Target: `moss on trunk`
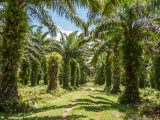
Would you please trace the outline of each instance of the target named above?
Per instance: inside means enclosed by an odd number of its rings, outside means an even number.
[[[64,70],[63,81],[63,88],[65,89],[69,87],[69,59],[65,58],[67,59],[64,59],[63,72]]]
[[[117,93],[120,92],[120,61],[118,57],[119,55],[119,51],[117,50],[118,46],[118,43],[117,43],[114,48],[114,63],[113,78],[113,88],[111,92],[113,93]]]
[[[73,61],[70,62],[71,68],[71,86],[75,86],[75,81],[76,69],[76,63]]]
[[[5,25],[3,28],[3,38],[2,45],[3,43],[2,50],[2,77],[0,85],[0,95],[1,101],[9,101],[15,99],[15,100],[18,99],[17,80],[17,75],[18,69],[20,62],[21,54],[22,54],[24,35],[25,35],[28,24],[27,21],[28,20],[26,12],[21,8],[21,7],[23,3],[21,2],[17,2],[14,0],[8,2],[8,4],[5,9],[7,9],[6,10],[3,15],[4,19],[4,23]]]
[[[140,101],[140,99],[138,87],[139,72],[141,65],[141,61],[142,49],[140,45],[139,45],[135,39],[127,39],[123,41],[122,51],[123,53],[123,62],[126,78],[126,82],[125,91],[123,95],[121,95],[120,99],[120,103],[128,104],[129,103],[136,103]]]
[[[111,53],[108,49],[107,53],[106,62],[105,70],[106,68],[106,87],[111,87],[111,74],[112,76],[111,68],[111,64],[110,55]]]

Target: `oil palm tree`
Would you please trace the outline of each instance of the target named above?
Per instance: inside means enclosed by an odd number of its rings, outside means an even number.
[[[119,16],[115,15],[117,17],[112,16],[112,18],[104,20],[105,19],[101,20],[99,19],[98,23],[100,23],[97,27],[95,31],[95,36],[99,36],[97,35],[101,32],[112,33],[117,33],[123,35],[124,39],[123,38],[122,44],[123,44],[121,48],[123,54],[123,58],[124,68],[126,75],[126,86],[124,94],[121,96],[120,101],[122,103],[135,103],[139,101],[140,100],[138,88],[139,71],[141,64],[142,47],[139,43],[145,38],[147,38],[147,34],[152,30],[157,30],[158,26],[155,21],[151,21],[154,19],[148,18],[146,18],[151,16],[147,16],[146,12],[146,8],[143,4],[139,3],[131,4],[125,3],[123,7],[119,9],[118,15]],[[147,32],[144,31],[149,31]]]
[[[114,58],[113,65],[114,63],[113,76],[114,80],[113,81],[113,88],[115,92],[118,91],[119,91],[120,80],[119,71],[120,73],[119,69],[119,65],[118,61],[119,61],[118,57],[118,53],[119,51],[117,50],[118,48],[119,41],[122,40],[117,37],[119,36],[111,37],[108,35],[103,36],[105,35],[102,36],[98,38],[100,39],[101,37],[101,41],[95,44],[98,44],[98,47],[93,56],[91,62],[92,65],[95,65],[96,64],[99,57],[101,55],[105,53],[106,53],[105,63],[105,67],[106,83],[106,87],[111,87],[111,83],[112,83],[111,79],[112,75],[111,66],[111,60],[112,62],[111,58],[114,52]]]
[[[39,52],[41,55],[40,59],[41,63],[41,67],[44,69],[42,69],[44,73],[44,83],[45,85],[48,84],[47,76],[46,67],[46,62],[45,55],[48,51],[47,50],[48,45],[51,43],[51,38],[47,38],[47,35],[51,32],[42,32],[42,30],[43,26],[39,26],[36,31],[37,32],[32,33],[33,37],[32,38],[32,42],[33,42],[39,47],[36,47]],[[42,78],[42,76],[41,71],[38,76],[37,83],[38,85],[39,83],[40,78]]]
[[[61,56],[62,54],[62,59],[64,63],[63,64],[63,73],[64,71],[63,80],[63,88],[68,88],[69,78],[69,63],[71,59],[75,60],[76,62],[76,58],[80,57],[84,55],[85,55],[86,51],[81,47],[79,46],[79,42],[80,42],[82,38],[81,39],[81,35],[77,36],[78,31],[75,31],[73,32],[67,36],[65,33],[61,33],[62,38],[61,39],[60,41],[55,40],[51,45],[52,45],[51,48],[53,51],[58,52]]]
[[[31,79],[30,77],[31,82],[31,86],[35,86],[38,78],[38,74],[41,70],[42,72],[41,65],[41,56],[40,52],[39,52],[40,48],[39,46],[29,39],[28,39],[25,44],[27,45],[24,47],[24,51],[23,58],[25,58],[25,62],[29,63],[31,67],[30,70],[31,72],[32,70],[31,75]],[[29,71],[29,68],[24,68],[24,69],[28,69]],[[39,49],[37,49],[38,47]],[[23,68],[23,66],[21,67]]]
[[[2,34],[3,38],[2,55],[3,60],[2,61],[2,77],[0,91],[0,97],[2,101],[4,101],[14,99],[18,99],[17,82],[17,77],[18,65],[20,61],[21,55],[22,53],[24,36],[27,30],[29,17],[32,17],[37,19],[43,24],[47,26],[54,36],[55,33],[56,35],[56,26],[53,21],[52,23],[51,16],[48,15],[48,13],[44,8],[44,6],[55,11],[60,15],[65,17],[73,22],[78,26],[85,26],[83,20],[79,19],[74,10],[73,7],[76,4],[82,7],[83,6],[88,7],[88,6],[94,11],[98,10],[99,8],[99,4],[96,0],[92,1],[83,0],[77,1],[70,1],[66,0],[62,1],[62,0],[58,1],[48,0],[34,0],[36,1],[30,0],[0,0],[0,4],[3,5],[3,10],[0,11],[0,19],[3,21],[4,25]]]
[[[72,60],[70,61],[71,75],[71,86],[75,86],[75,77],[76,79],[75,75],[76,77],[76,70],[77,72],[76,68],[77,70],[77,65],[75,64],[78,64],[74,61]]]
[[[40,52],[41,48],[40,47],[35,41],[34,39],[33,41],[33,37],[35,38],[33,34],[33,28],[37,26],[35,25],[31,25],[29,28],[29,30],[26,36],[25,35],[25,39],[24,44],[25,44],[24,51],[22,58],[21,65],[21,71],[20,73],[22,80],[23,78],[25,85],[26,83],[27,85],[29,78],[31,81],[31,86],[35,86],[39,76],[38,75],[39,72],[42,71],[41,66],[41,56],[42,56]],[[26,74],[24,73],[28,73],[28,74]],[[30,76],[31,75],[31,80],[30,77]],[[29,73],[32,73],[30,74]]]

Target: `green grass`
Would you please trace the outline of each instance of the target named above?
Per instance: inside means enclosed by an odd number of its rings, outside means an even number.
[[[42,120],[56,120],[61,117],[61,114],[62,116],[64,110],[69,107],[71,102],[77,94],[80,94],[84,92],[82,88],[80,88],[72,92],[69,92],[60,97],[53,97],[48,99],[42,100],[44,99],[39,99],[38,98],[37,103],[40,108],[38,109],[34,109],[27,113],[11,114],[0,113],[0,119],[4,120],[8,119],[15,120],[33,120],[37,119]]]
[[[138,119],[144,116],[145,115],[143,110],[139,110],[128,105],[122,105],[117,102],[118,100],[118,95],[114,94],[110,94],[109,92],[104,92],[104,86],[97,86],[92,84],[94,83],[87,83],[87,85],[78,88],[73,91],[71,91],[65,90],[61,88],[60,87],[58,91],[52,91],[48,93],[46,92],[47,86],[40,85],[35,87],[23,86],[19,86],[19,93],[22,94],[22,97],[30,102],[34,100],[38,105],[39,109],[34,109],[28,112],[26,112],[15,114],[10,114],[0,113],[0,120],[54,120],[58,120],[63,114],[66,109],[71,105],[71,101],[75,99],[77,95],[81,95],[77,100],[76,104],[74,105],[73,106],[71,112],[70,110],[65,119],[70,120],[123,120]],[[146,105],[146,104],[151,106],[155,105],[159,105],[160,97],[159,99],[160,93],[160,91],[157,91],[152,89],[146,88],[148,89],[140,89],[140,94],[143,99],[143,103],[140,105]],[[120,114],[123,116],[119,118],[117,118],[113,115]],[[92,85],[95,91],[95,92],[91,91],[91,87]]]
[[[125,115],[126,111],[131,110],[130,108],[124,105],[121,105],[117,103],[117,95],[107,94],[105,92],[101,92],[103,91],[103,88],[95,87],[94,86],[95,92],[91,92],[85,93],[77,100],[77,104],[75,105],[74,106],[72,111],[70,111],[68,115],[73,117],[67,117],[67,120],[77,119],[86,120],[117,120],[117,119],[121,120],[125,119],[126,116]],[[117,118],[113,115],[116,113],[120,113],[124,115],[123,116],[122,118]]]

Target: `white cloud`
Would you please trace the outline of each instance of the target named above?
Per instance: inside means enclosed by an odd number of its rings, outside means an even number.
[[[73,27],[68,27],[71,29]]]
[[[58,28],[62,33],[66,33],[68,35],[74,31],[71,31],[63,30],[62,27],[58,26]],[[61,36],[60,33],[57,33],[56,40],[60,40]],[[47,35],[47,38],[51,38],[51,36],[49,35]],[[80,33],[82,32],[78,32],[78,36]],[[71,26],[70,28],[72,28]]]

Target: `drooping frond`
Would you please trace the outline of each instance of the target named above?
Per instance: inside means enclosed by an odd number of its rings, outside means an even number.
[[[32,39],[32,40],[34,43],[41,44],[41,40],[38,38],[33,36]]]
[[[92,58],[90,64],[93,66],[97,63],[98,57],[105,51],[107,50],[105,48],[108,42],[107,40],[106,42],[103,42],[105,43],[101,45],[96,52]]]
[[[42,30],[43,26],[38,26],[37,31],[37,33],[41,35],[42,34]]]
[[[103,15],[108,16],[114,11],[115,11],[115,9],[121,2],[122,4],[124,0],[106,0],[104,3],[104,9],[102,13]]]
[[[55,36],[57,33],[58,28],[57,27],[53,21],[52,21],[51,17],[48,13],[44,8],[45,7],[40,4],[37,6],[35,6],[31,4],[28,6],[27,12],[28,11],[29,16],[31,16],[35,19],[36,19],[40,22],[42,23],[40,24],[43,24],[48,27],[51,32],[51,34]],[[42,12],[39,12],[40,11]]]
[[[46,40],[47,35],[51,32],[46,32],[42,34],[41,40],[44,41],[45,38]]]

